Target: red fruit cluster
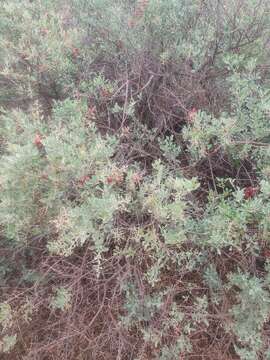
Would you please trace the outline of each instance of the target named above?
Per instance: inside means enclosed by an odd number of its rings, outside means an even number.
[[[143,179],[142,174],[136,173],[132,175],[132,179],[133,183],[137,185],[140,184],[140,183]]]
[[[244,198],[247,199],[253,198],[257,193],[258,192],[258,188],[250,186],[251,187],[246,187],[244,190]]]
[[[88,119],[95,119],[96,117],[96,107],[94,106],[89,106],[88,108],[87,115]]]
[[[46,28],[42,28],[44,29],[41,29],[41,34],[44,36],[48,34],[49,32],[50,31]]]
[[[106,177],[108,178],[106,179],[108,184],[113,184],[120,185],[123,181],[124,180],[123,173],[121,172],[113,172],[110,176]]]
[[[100,91],[100,95],[104,98],[107,98],[111,96],[111,92],[107,89],[106,88],[102,88]]]
[[[42,139],[40,135],[40,134],[36,133],[38,134],[35,135],[34,144],[37,148],[39,152],[40,156],[45,157],[46,157],[47,154],[46,151],[45,147],[42,141]]]
[[[188,117],[187,119],[189,123],[192,123],[193,122],[195,117],[197,113],[197,109],[196,108],[192,108],[188,113]]]
[[[124,137],[128,138],[130,135],[130,128],[126,126],[124,126],[121,131],[121,132],[120,136],[123,137]]]
[[[80,53],[78,48],[73,47],[72,50],[72,55],[75,59],[76,58],[78,57]]]
[[[263,256],[267,258],[270,258],[270,249],[269,248],[265,248],[263,251]]]
[[[34,145],[38,148],[42,147],[43,145],[41,137],[38,133],[37,135],[36,133],[34,141]]]
[[[87,181],[88,182],[90,179],[91,178],[87,175],[85,175],[81,177],[78,181],[80,187],[83,187]]]

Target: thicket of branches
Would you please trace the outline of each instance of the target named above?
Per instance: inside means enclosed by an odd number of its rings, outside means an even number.
[[[270,96],[269,81],[270,29],[269,4],[267,0],[19,0],[2,0],[0,19],[0,349],[2,359],[128,360],[159,359],[270,360],[270,202]]]

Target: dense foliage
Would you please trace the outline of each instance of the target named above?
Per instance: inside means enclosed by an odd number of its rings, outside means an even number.
[[[266,0],[2,0],[0,19],[0,349],[2,359],[133,360],[153,359],[268,360],[270,356],[270,71],[270,4]]]

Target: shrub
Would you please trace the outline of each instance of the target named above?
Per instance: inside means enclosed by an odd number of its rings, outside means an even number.
[[[269,310],[270,156],[269,109],[269,3],[264,0],[224,1],[124,0],[16,1],[3,1],[0,19],[0,185],[1,189],[0,208],[1,253],[0,266],[1,295],[0,312],[0,349],[4,359],[171,359],[200,357],[210,359],[262,359],[268,356]]]

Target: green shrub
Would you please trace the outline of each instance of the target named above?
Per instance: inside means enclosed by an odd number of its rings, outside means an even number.
[[[269,325],[270,190],[269,75],[269,3],[265,0],[235,1],[119,0],[21,1],[3,1],[0,22],[0,261],[1,302],[0,307],[0,349],[5,359],[103,359],[172,359],[200,357],[212,359],[231,358],[245,360],[267,358]]]

